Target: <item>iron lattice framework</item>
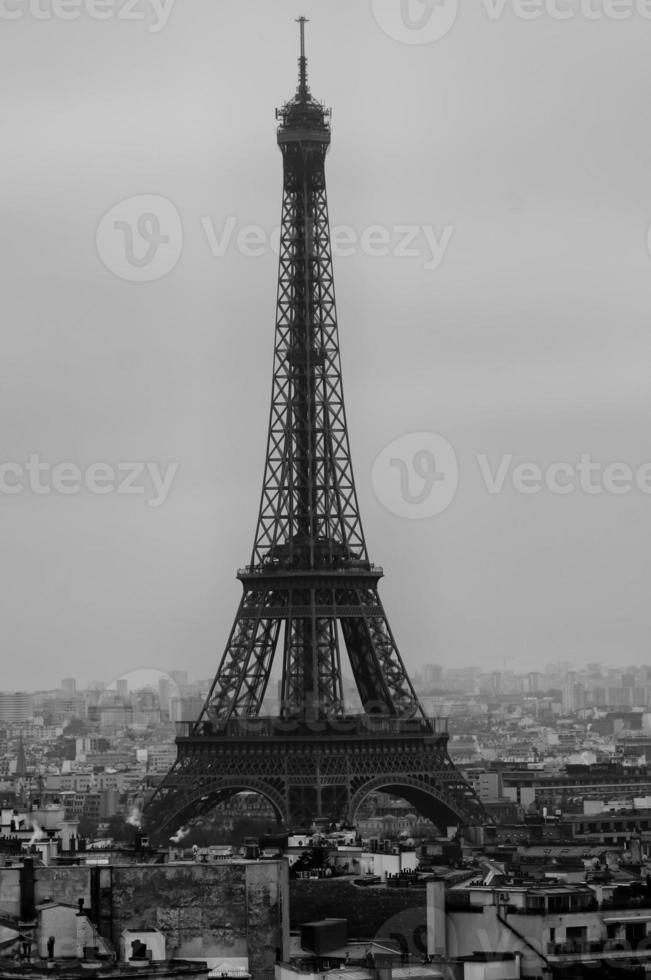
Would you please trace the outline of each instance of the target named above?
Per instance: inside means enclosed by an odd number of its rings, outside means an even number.
[[[268,797],[285,823],[305,826],[317,818],[352,817],[364,796],[377,786],[392,787],[440,823],[484,822],[485,815],[474,794],[449,761],[445,727],[425,716],[403,664],[378,593],[378,581],[384,572],[369,561],[354,484],[343,395],[324,165],[330,142],[329,112],[309,94],[304,43],[304,18],[300,18],[301,46],[298,89],[294,98],[277,111],[284,175],[272,392],[266,461],[258,520],[250,565],[238,572],[243,594],[219,668],[198,720],[182,728],[177,739],[178,759],[146,809],[150,826],[170,829],[236,792],[250,788]],[[276,718],[260,716],[273,661],[282,634],[283,651],[280,707]],[[363,709],[361,716],[346,715],[342,688],[341,637],[349,659]]]

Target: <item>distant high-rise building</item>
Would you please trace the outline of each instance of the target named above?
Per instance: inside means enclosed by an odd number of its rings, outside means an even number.
[[[423,671],[423,680],[425,685],[429,687],[441,687],[443,680],[443,667],[437,664],[425,664]]]
[[[584,686],[576,681],[576,672],[572,671],[568,672],[568,679],[563,686],[562,691],[562,709],[564,713],[573,713],[586,705],[586,692]]]
[[[527,676],[527,687],[528,693],[537,693],[539,689],[540,684],[540,680],[541,674],[537,671],[532,671]]]
[[[468,667],[466,668],[446,668],[444,678],[444,687],[446,691],[468,694],[473,694],[477,692],[478,688],[479,670],[474,667]]]
[[[61,681],[61,690],[65,692],[74,694],[76,691],[76,679],[71,677],[67,678],[63,678]]]
[[[205,698],[196,695],[185,697],[172,697],[170,701],[170,720],[175,722],[186,721],[191,721],[195,719],[204,706]]]
[[[127,697],[129,693],[128,680],[125,678],[119,678],[116,682],[116,692],[118,696],[122,698]]]
[[[102,704],[99,709],[99,717],[100,727],[102,731],[109,732],[115,731],[133,724],[134,718],[134,714],[133,707],[127,702],[116,699],[114,703]]]
[[[169,672],[169,676],[175,681],[178,686],[182,689],[188,685],[188,672],[185,670],[173,670]]]
[[[158,689],[159,701],[161,713],[161,717],[169,718],[170,708],[170,703],[172,696],[176,691],[176,687],[170,678],[161,677],[158,682]]]
[[[0,691],[0,722],[10,724],[17,724],[31,720],[34,714],[34,708],[33,695],[28,692],[12,692]]]

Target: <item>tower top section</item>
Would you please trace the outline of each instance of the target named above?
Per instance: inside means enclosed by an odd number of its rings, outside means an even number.
[[[299,77],[299,84],[297,93],[300,97],[309,98],[309,90],[307,84],[307,59],[305,53],[305,24],[309,21],[303,16],[297,18],[297,23],[299,23],[300,37]]]
[[[280,123],[278,131],[278,141],[281,147],[286,144],[305,140],[328,144],[330,140],[330,111],[310,94],[307,75],[307,63],[305,39],[305,25],[309,22],[306,17],[300,16],[297,20],[300,36],[300,53],[298,61],[298,84],[295,96],[276,110],[276,117]]]

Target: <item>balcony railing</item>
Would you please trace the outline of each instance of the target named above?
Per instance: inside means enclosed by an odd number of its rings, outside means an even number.
[[[548,903],[546,907],[544,902],[522,906],[507,904],[504,908],[507,915],[542,916],[567,915],[579,915],[597,911],[600,907],[596,899],[583,899],[580,903],[568,896],[565,900],[556,904]]]
[[[228,738],[301,736],[305,737],[318,736],[335,738],[341,736],[432,736],[448,734],[448,719],[443,717],[427,718],[420,717],[404,718],[360,714],[340,717],[327,717],[310,719],[300,718],[284,718],[273,716],[261,716],[232,718],[226,721],[176,722],[177,738],[199,737],[204,738],[210,737],[218,739]]]
[[[551,956],[574,957],[580,956],[591,957],[596,955],[615,958],[648,959],[651,955],[651,950],[642,943],[636,948],[634,944],[623,944],[611,939],[590,940],[576,939],[559,943],[551,942],[547,944],[547,954]]]
[[[651,905],[651,896],[647,894],[637,894],[633,893],[627,896],[615,896],[602,902],[600,907],[602,911],[606,912],[612,910],[633,910],[643,908],[649,908]]]
[[[311,568],[304,568],[294,565],[288,560],[275,559],[254,565],[248,565],[238,569],[237,575],[241,577],[264,574],[300,574],[306,572],[317,572],[344,576],[353,573],[370,574],[376,577],[383,577],[383,568],[366,561],[357,561],[349,559],[342,559],[334,562],[326,561],[322,565],[317,564]]]
[[[526,905],[522,906],[514,905],[507,905],[506,908],[507,915],[583,915],[587,912],[596,912],[599,908],[599,904],[596,899],[584,901],[581,905],[577,905],[569,901],[559,904],[558,907],[539,905]]]

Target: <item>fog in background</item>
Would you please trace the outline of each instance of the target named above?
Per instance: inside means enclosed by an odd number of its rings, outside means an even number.
[[[476,462],[476,454],[547,464],[581,457],[639,465],[650,459],[651,265],[646,238],[651,215],[650,20],[523,19],[508,11],[493,22],[479,0],[464,2],[450,34],[431,44],[406,44],[382,31],[367,0],[256,0],[177,0],[163,29],[153,33],[150,20],[22,18],[0,21],[0,188],[2,269],[1,460],[24,462],[32,452],[50,462],[179,462],[178,472],[165,503],[150,508],[144,495],[0,494],[0,596],[4,689],[53,687],[64,676],[107,680],[135,668],[188,669],[194,677],[211,677],[222,653],[242,591],[234,572],[250,558],[264,459],[271,379],[277,260],[271,249],[253,258],[231,244],[222,257],[211,254],[205,218],[219,235],[229,217],[271,232],[280,222],[282,159],[276,144],[274,110],[296,90],[297,14],[306,14],[311,91],[333,109],[332,145],[326,166],[331,223],[363,231],[368,225],[454,228],[439,268],[424,269],[424,258],[356,254],[334,258],[348,422],[363,521],[371,558],[386,569],[380,592],[408,669],[430,662],[528,670],[556,661],[647,662],[651,623],[648,494],[518,494],[507,479],[503,493],[488,494]],[[420,431],[441,433],[453,444],[459,463],[459,493],[444,513],[426,520],[408,520],[385,509],[371,484],[373,460],[395,438]],[[178,208],[184,230],[179,264],[156,282],[130,282],[110,272],[98,253],[95,234],[103,215],[126,197],[161,194]]]

